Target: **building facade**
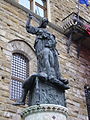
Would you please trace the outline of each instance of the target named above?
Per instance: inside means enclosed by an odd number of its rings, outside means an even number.
[[[11,105],[22,96],[22,84],[25,79],[30,75],[36,72],[37,70],[37,62],[34,47],[35,36],[31,35],[27,33],[25,28],[26,22],[28,15],[28,13],[32,13],[40,22],[42,16],[43,17],[47,17],[49,20],[49,24],[47,29],[56,36],[57,42],[57,49],[59,53],[59,60],[61,71],[62,77],[68,79],[69,83],[70,89],[66,91],[66,97],[68,112],[68,120],[89,120],[90,118],[90,64],[90,49],[82,48],[80,54],[79,58],[77,58],[77,44],[73,43],[71,46],[69,54],[67,54],[67,47],[66,42],[67,44],[68,39],[62,32],[61,25],[62,27],[62,19],[63,19],[68,15],[73,12],[77,12],[77,2],[74,0],[41,0],[43,1],[35,0],[29,0],[31,1],[25,0],[28,2],[27,3],[17,0],[0,0],[0,120],[14,120],[19,119],[19,114],[22,110],[23,109],[27,107],[27,105],[19,107]],[[80,5],[80,16],[81,16],[88,21],[90,21],[90,9],[85,7],[84,5]],[[33,20],[32,19],[32,23],[34,26],[38,26],[38,25],[37,21]]]

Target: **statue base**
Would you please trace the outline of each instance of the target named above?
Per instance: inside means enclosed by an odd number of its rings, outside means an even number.
[[[38,74],[35,74],[33,75],[28,78],[27,79],[23,84],[23,92],[21,100],[20,100],[13,104],[14,105],[25,105],[25,101],[27,93],[29,92],[28,103],[29,106],[37,105],[42,104],[51,104],[60,105],[65,107],[66,105],[65,94],[65,90],[69,89],[69,87],[60,80],[56,79],[48,79],[45,77]]]
[[[59,105],[49,104],[40,104],[42,105],[37,105],[26,108],[21,114],[21,120],[67,120],[67,112],[68,112],[67,108]]]
[[[57,105],[66,106],[65,94],[65,90],[62,89],[56,85],[51,83],[52,82],[39,80],[38,82],[38,86],[36,81],[36,85],[35,83],[31,92],[30,91],[29,100],[29,105],[28,103],[29,106],[43,104],[53,104]]]
[[[37,74],[35,75],[30,76],[24,83],[23,86],[24,89],[28,89],[30,91],[29,98],[29,102],[28,104],[29,106],[43,104],[54,104],[64,106],[66,106],[65,95],[65,90],[68,89],[68,86],[64,84],[64,83],[59,80],[55,79],[50,80],[46,79],[47,78]]]

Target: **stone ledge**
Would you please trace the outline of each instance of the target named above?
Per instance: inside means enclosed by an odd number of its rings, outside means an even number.
[[[60,105],[48,104],[41,104],[39,105],[35,105],[27,108],[20,114],[22,118],[24,118],[31,114],[35,113],[44,112],[55,112],[64,114],[66,117],[68,114],[68,109],[67,108]]]

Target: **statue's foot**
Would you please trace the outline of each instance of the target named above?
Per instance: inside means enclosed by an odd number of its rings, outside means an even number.
[[[66,85],[69,83],[68,80],[64,79],[61,78],[60,81],[64,83]]]
[[[65,90],[70,89],[70,87],[66,85],[64,85]]]
[[[12,105],[16,106],[25,105],[25,102],[17,102],[13,104]]]
[[[58,83],[59,86],[66,90],[71,88],[68,86],[66,86],[68,85],[63,82],[58,80],[54,82]]]
[[[47,80],[47,74],[43,72],[42,72],[38,74],[38,77],[42,79]]]
[[[66,89],[71,89],[69,88],[71,87],[67,86],[68,85],[63,82],[57,79],[50,79],[50,80],[53,84],[57,84],[58,85],[63,89],[68,90]]]

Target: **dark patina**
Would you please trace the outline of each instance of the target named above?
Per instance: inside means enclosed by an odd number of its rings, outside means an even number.
[[[23,94],[21,100],[21,101],[15,103],[14,105],[24,105],[25,103],[26,96],[29,90],[29,107],[30,105],[41,104],[56,104],[60,105],[65,106],[65,90],[69,89],[68,85],[67,87],[68,81],[66,80],[61,78],[61,73],[59,69],[58,54],[57,50],[56,49],[56,40],[54,35],[46,30],[46,28],[48,24],[48,19],[44,18],[42,20],[39,27],[33,27],[30,23],[33,17],[30,13],[29,16],[28,20],[26,24],[26,28],[27,32],[32,34],[36,35],[36,38],[34,46],[36,55],[37,57],[37,73],[32,75],[28,78],[27,79],[23,84]]]

